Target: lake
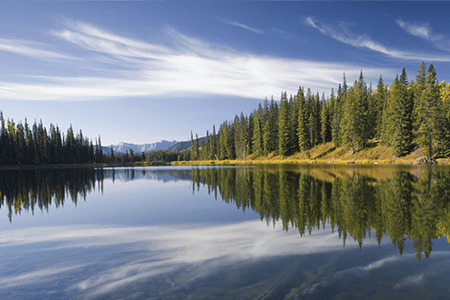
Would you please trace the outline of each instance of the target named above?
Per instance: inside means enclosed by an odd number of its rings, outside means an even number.
[[[80,168],[45,170],[0,171],[0,299],[330,299],[447,299],[450,292],[450,202],[450,167],[294,165],[256,165],[248,166],[194,167],[187,166],[99,169]]]

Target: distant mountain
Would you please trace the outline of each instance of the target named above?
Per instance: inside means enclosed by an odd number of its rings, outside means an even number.
[[[149,153],[154,151],[165,150],[169,148],[178,143],[177,141],[169,141],[163,140],[160,142],[155,142],[157,143],[138,145],[130,143],[124,143],[122,142],[116,145],[112,145],[108,146],[102,148],[104,154],[111,154],[111,146],[115,153],[125,153],[131,149],[135,154],[139,154],[143,152],[145,153]]]
[[[170,152],[177,152],[188,149],[191,147],[191,141],[182,141],[184,142],[179,142],[172,146],[167,149],[166,150]],[[199,146],[201,146],[202,142],[204,142],[206,141],[206,137],[203,137],[199,138]]]

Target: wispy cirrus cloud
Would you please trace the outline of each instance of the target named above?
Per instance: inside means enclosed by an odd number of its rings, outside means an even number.
[[[446,38],[444,35],[438,34],[433,33],[431,28],[429,24],[425,23],[411,23],[407,22],[397,19],[396,21],[399,26],[408,33],[414,36],[416,36],[425,40],[432,42],[438,49],[450,52],[450,39]]]
[[[343,43],[360,48],[364,48],[381,53],[390,57],[399,59],[419,61],[424,60],[441,61],[450,62],[450,56],[442,55],[437,55],[401,50],[387,47],[376,41],[366,35],[361,35],[355,34],[349,31],[345,23],[342,23],[338,26],[323,23],[311,17],[307,17],[303,19],[305,24],[320,31],[324,35],[328,36]],[[426,35],[426,32],[422,32],[421,35]],[[421,30],[415,29],[418,33]]]
[[[72,271],[87,266],[84,264],[77,264],[79,265],[63,266],[55,266],[47,268],[29,272],[25,272],[17,275],[6,277],[0,278],[0,289],[4,289],[14,287],[21,286],[29,284],[34,284],[47,281],[52,277],[56,277],[60,276],[64,273]]]
[[[42,49],[45,45],[38,43],[28,41],[9,39],[0,38],[0,51],[10,52],[34,58],[46,60],[55,59],[75,59],[74,57],[53,51]]]
[[[281,38],[289,41],[293,41],[295,39],[296,35],[293,33],[282,30],[276,28],[272,28],[271,33]]]
[[[397,19],[396,21],[399,26],[407,32],[412,35],[426,39],[429,39],[431,35],[431,29],[430,29],[428,24],[414,24],[402,21],[403,20]]]
[[[32,77],[27,76],[27,82],[0,82],[0,97],[4,99],[33,100],[56,100],[60,101],[87,100],[114,97],[135,97],[163,95],[196,95],[200,94],[227,95],[259,99],[285,91],[296,93],[299,86],[309,87],[313,91],[328,92],[342,82],[342,75],[345,71],[347,78],[357,78],[362,67],[350,64],[313,61],[251,54],[209,43],[180,33],[174,30],[168,29],[164,32],[164,42],[160,44],[130,38],[116,34],[89,24],[78,22],[67,22],[62,30],[51,30],[51,33],[65,43],[66,49],[72,49],[86,61],[80,68],[85,68],[85,74],[76,77],[64,76],[48,76],[44,74]],[[395,73],[392,69],[363,67],[366,79],[376,81],[380,74],[393,77]],[[96,72],[90,66],[101,64],[114,75],[106,76],[105,70]]]
[[[264,34],[266,33],[261,30],[257,29],[246,25],[236,21],[232,21],[223,19],[220,19],[221,22],[225,24],[231,25],[245,29],[253,32],[257,34]]]

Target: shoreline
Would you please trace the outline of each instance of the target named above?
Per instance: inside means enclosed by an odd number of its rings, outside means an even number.
[[[288,159],[243,160],[213,160],[191,161],[176,161],[171,163],[171,165],[241,165],[264,164],[288,164],[311,165],[321,164],[336,165],[409,165],[413,166],[436,165],[450,165],[450,159],[437,159],[435,164],[425,163],[415,164],[414,161],[407,161],[403,160],[399,161],[391,160],[332,160],[300,160],[292,159],[286,158]]]

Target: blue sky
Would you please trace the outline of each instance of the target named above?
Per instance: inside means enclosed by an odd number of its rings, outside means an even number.
[[[414,80],[420,62],[434,63],[439,81],[450,81],[450,49],[449,2],[283,2],[202,2],[163,1],[149,2],[60,2],[56,1],[2,2],[0,22],[0,108],[6,117],[15,121],[41,119],[46,127],[56,123],[64,131],[72,124],[74,129],[93,139],[100,133],[103,145],[125,142],[142,144],[165,140],[188,140],[191,130],[201,136],[224,121],[233,119],[235,114],[249,114],[265,97],[279,99],[282,90],[294,95],[300,85],[326,95],[341,82],[344,71],[351,85],[362,69],[366,80],[375,86],[381,73],[389,85],[404,66],[410,80]]]

